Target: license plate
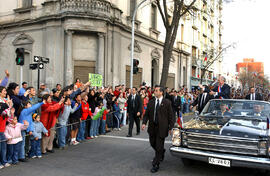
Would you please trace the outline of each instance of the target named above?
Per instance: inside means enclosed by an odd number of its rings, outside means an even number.
[[[228,167],[232,166],[231,165],[231,161],[230,160],[226,160],[222,159],[209,157],[208,159],[209,163],[210,164],[223,166]]]

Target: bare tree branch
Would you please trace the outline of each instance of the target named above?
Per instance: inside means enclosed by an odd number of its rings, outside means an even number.
[[[169,24],[168,19],[167,17],[166,20],[164,14],[160,5],[160,0],[156,0],[157,6],[159,10],[160,14],[162,18],[162,20],[164,24],[165,28],[168,28]]]
[[[193,0],[191,4],[188,6],[186,8],[183,13],[180,14],[180,18],[181,17],[189,11],[190,8],[191,10],[191,8],[194,4],[196,1],[197,0]]]

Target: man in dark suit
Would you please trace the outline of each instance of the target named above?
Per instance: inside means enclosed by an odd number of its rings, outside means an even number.
[[[199,112],[200,113],[201,113],[203,109],[208,102],[210,100],[214,98],[214,96],[209,94],[210,90],[208,86],[206,85],[202,86],[200,86],[201,90],[201,92],[195,100],[190,107],[190,109],[191,109],[196,106],[198,106],[197,109]]]
[[[226,104],[222,103],[220,105],[220,111],[218,111],[217,115],[220,116],[224,117],[225,116],[226,116],[229,117],[227,116],[231,117],[232,115],[232,113],[228,111],[228,106]]]
[[[250,90],[250,94],[248,94],[245,98],[245,99],[250,100],[263,100],[263,98],[260,94],[255,92],[255,88],[253,87],[251,87]]]
[[[258,104],[254,104],[253,107],[253,111],[250,113],[248,115],[260,117],[261,116],[268,116],[266,114],[262,112],[263,108],[263,106]]]
[[[142,105],[141,98],[137,93],[137,89],[135,86],[132,90],[132,94],[129,97],[127,103],[127,115],[129,119],[129,131],[127,137],[132,137],[132,133],[134,122],[135,121],[137,129],[137,131],[136,135],[139,135],[140,133],[140,117],[142,113]]]
[[[172,104],[173,114],[175,118],[175,115],[176,113],[178,118],[179,116],[179,115],[181,108],[181,100],[180,96],[177,95],[177,91],[175,90],[174,89],[173,95],[171,99],[172,100]]]
[[[160,162],[163,161],[165,152],[164,145],[165,138],[167,137],[169,132],[171,135],[171,129],[173,128],[175,120],[174,121],[172,108],[170,100],[166,99],[164,96],[164,92],[165,92],[164,88],[157,86],[156,85],[154,95],[155,93],[155,98],[154,98],[149,101],[143,120],[142,129],[143,131],[146,127],[147,122],[149,121],[147,133],[148,131],[149,135],[150,144],[155,151],[155,156],[152,162],[153,168],[152,166],[151,172],[154,173],[158,171]]]
[[[217,87],[216,85],[213,90],[214,91],[209,92],[211,93],[209,94],[214,96],[214,98],[219,99],[230,99],[230,86],[224,82],[226,82],[226,80],[224,76],[220,76],[218,80],[219,83]]]

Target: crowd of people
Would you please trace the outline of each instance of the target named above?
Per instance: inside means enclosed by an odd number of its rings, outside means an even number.
[[[123,85],[119,85],[114,87],[107,87],[97,88],[91,87],[91,82],[83,83],[77,78],[75,83],[62,88],[62,84],[57,84],[52,90],[48,89],[44,83],[40,83],[40,89],[38,90],[24,82],[20,85],[14,82],[8,83],[9,79],[9,72],[5,70],[6,76],[0,83],[0,169],[11,166],[12,164],[16,165],[19,162],[27,162],[29,158],[40,158],[48,153],[54,153],[54,147],[58,147],[61,150],[66,149],[68,145],[76,145],[86,140],[92,140],[100,135],[104,135],[112,130],[116,130],[120,131],[122,126],[129,124],[128,138],[132,136],[133,123],[136,123],[137,129],[136,135],[140,135],[140,124],[146,111],[148,103],[154,96],[154,89],[143,84],[138,88],[134,87],[133,89],[127,88]],[[219,77],[219,85],[210,90],[210,86],[205,85],[191,91],[184,87],[178,91],[174,89],[165,88],[164,98],[171,100],[172,109],[175,117],[193,111],[195,106],[200,111],[202,100],[208,100],[212,98],[240,98],[237,96],[239,91],[225,86],[225,77]],[[269,95],[265,100],[269,101]],[[255,95],[258,99],[259,94]]]

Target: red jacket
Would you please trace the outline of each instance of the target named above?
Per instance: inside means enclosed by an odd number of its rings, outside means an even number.
[[[44,104],[41,106],[41,115],[40,120],[43,124],[45,128],[49,131],[50,131],[50,129],[54,127],[56,123],[56,119],[58,118],[60,111],[60,110],[63,106],[63,104],[61,104],[53,102],[54,103],[50,103]]]
[[[89,104],[86,102],[85,104],[83,100],[81,104],[82,108],[82,115],[81,120],[86,120],[88,116],[92,116],[92,113],[90,109],[89,111]]]
[[[5,117],[4,120],[2,115],[0,115],[0,132],[3,133],[4,133],[6,126],[6,122],[8,117]]]
[[[106,109],[103,113],[102,120],[105,120],[106,122],[106,116],[108,113],[108,111]]]
[[[117,98],[120,94],[120,91],[115,90],[114,93],[114,94]]]

